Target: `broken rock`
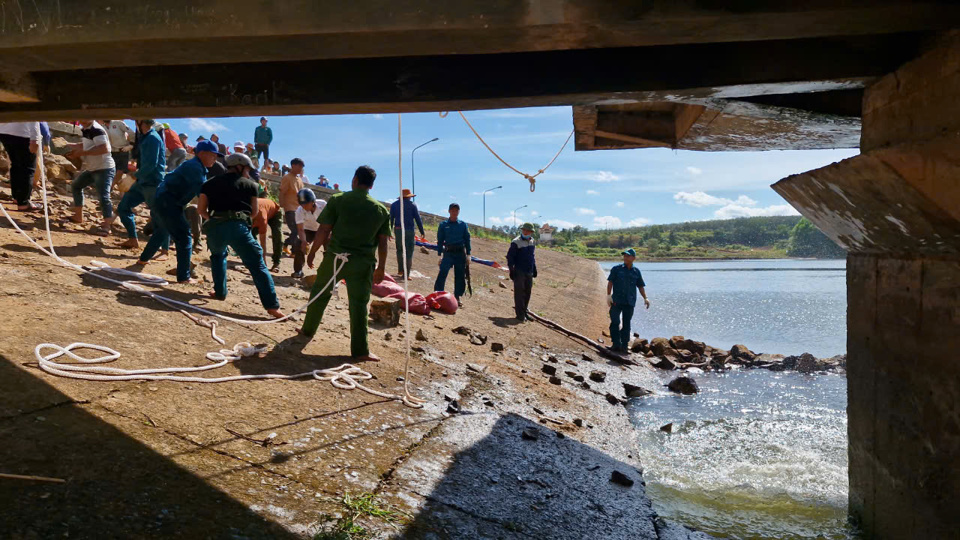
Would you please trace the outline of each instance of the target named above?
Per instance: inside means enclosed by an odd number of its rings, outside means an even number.
[[[693,378],[685,376],[681,376],[672,380],[667,386],[670,391],[686,395],[694,394],[700,392],[697,384]]]
[[[629,488],[633,486],[635,482],[629,476],[619,471],[615,470],[611,472],[610,482]]]
[[[503,351],[505,347],[502,343],[495,342],[491,344],[491,351],[494,352],[501,352]]]
[[[604,382],[606,377],[606,373],[602,371],[596,370],[597,371],[592,371],[589,375],[590,380],[597,382]]]
[[[395,327],[399,325],[401,309],[401,303],[399,299],[389,298],[374,298],[370,305],[370,316],[373,321],[388,327]]]

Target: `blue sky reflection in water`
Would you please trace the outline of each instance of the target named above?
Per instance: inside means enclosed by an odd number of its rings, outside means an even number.
[[[762,370],[747,370],[724,373],[692,373],[702,392],[696,396],[658,395],[632,400],[629,406],[650,495],[657,510],[663,515],[718,536],[734,538],[847,538],[847,451],[846,378],[840,375],[779,373]],[[845,353],[846,286],[844,261],[775,260],[640,264],[654,306],[648,311],[638,310],[633,328],[645,337],[683,335],[721,348],[742,342],[757,352],[795,354],[806,351],[822,356]],[[673,422],[673,434],[662,433],[659,428]],[[679,372],[661,372],[664,384]]]

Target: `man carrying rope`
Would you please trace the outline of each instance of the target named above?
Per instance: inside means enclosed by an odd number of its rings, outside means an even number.
[[[263,306],[272,317],[279,318],[284,316],[280,310],[274,283],[263,258],[263,251],[251,233],[251,224],[258,211],[258,184],[250,178],[250,171],[254,169],[252,161],[244,154],[230,154],[225,161],[228,172],[212,179],[202,185],[198,206],[199,215],[207,221],[204,226],[211,255],[211,267],[214,284],[214,298],[224,300],[227,295],[227,247],[233,248],[251,275]]]
[[[333,270],[337,256],[344,255],[348,256],[337,277],[346,279],[348,297],[351,339],[351,355],[355,361],[379,361],[378,357],[369,352],[367,336],[368,304],[373,283],[384,279],[387,251],[387,243],[390,236],[390,214],[385,206],[369,195],[377,174],[370,166],[362,166],[357,169],[349,192],[334,194],[319,217],[320,226],[307,260],[308,264],[312,265],[318,249],[330,239],[330,245],[325,251],[311,293],[311,298],[320,293],[321,297],[308,308],[303,325],[299,332],[303,335],[311,337],[316,333],[333,290],[337,284],[326,287],[333,277]]]
[[[184,214],[184,210],[191,200],[199,194],[206,179],[207,171],[216,161],[219,154],[216,144],[205,140],[198,143],[195,148],[196,157],[186,161],[165,177],[156,190],[155,208],[151,209],[151,214],[155,227],[152,235],[138,261],[139,265],[146,265],[160,247],[172,237],[177,248],[177,283],[194,283],[198,281],[191,277],[192,242],[191,228]]]
[[[128,238],[119,246],[134,249],[139,247],[138,235],[134,218],[134,208],[145,202],[149,208],[153,209],[156,190],[163,178],[166,162],[164,154],[164,144],[159,134],[154,128],[155,121],[151,119],[138,120],[137,127],[141,135],[138,146],[139,150],[139,158],[137,170],[133,174],[137,180],[124,195],[117,208],[117,213],[127,233]],[[168,242],[161,247],[164,253],[169,246]]]
[[[448,209],[450,218],[439,224],[437,236],[437,248],[440,259],[438,263],[440,268],[434,287],[434,291],[444,291],[446,278],[452,266],[454,270],[454,294],[460,307],[462,307],[461,298],[466,290],[466,268],[469,263],[471,249],[469,228],[466,223],[458,219],[460,208],[458,203],[451,203]]]

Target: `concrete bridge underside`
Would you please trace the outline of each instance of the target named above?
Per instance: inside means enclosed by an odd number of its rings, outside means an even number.
[[[851,511],[870,538],[957,538],[960,524],[960,314],[960,60],[960,5],[953,1],[861,0],[832,1],[674,0],[615,2],[600,0],[469,0],[454,2],[359,0],[352,2],[210,0],[201,4],[184,0],[142,0],[138,2],[38,0],[0,3],[0,121],[79,118],[371,113],[572,105],[577,150],[665,147],[708,151],[861,147],[861,156],[782,180],[774,188],[848,251],[848,352]]]

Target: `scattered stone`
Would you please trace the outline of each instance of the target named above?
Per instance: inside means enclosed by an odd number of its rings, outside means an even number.
[[[669,423],[665,425],[660,427],[660,431],[667,433],[672,433],[673,427],[673,423]]]
[[[399,325],[401,310],[401,303],[399,299],[391,298],[375,298],[371,301],[370,308],[370,316],[375,322],[388,327],[395,327]]]
[[[581,387],[587,390],[590,390],[591,388],[590,384],[584,381],[585,382],[581,382]]]
[[[573,424],[578,427],[583,427],[584,422],[583,421],[581,418],[576,418],[573,420]]]
[[[404,382],[405,378],[401,376],[397,376],[399,377],[396,377],[396,381],[399,382]]]
[[[556,435],[558,439],[563,439],[566,437],[563,433],[558,431],[557,433],[556,431]]]
[[[585,352],[581,354],[581,359],[588,362],[593,362],[596,360],[592,356]]]
[[[505,348],[503,344],[497,342],[493,342],[491,345],[491,351],[494,352],[502,352]]]
[[[415,336],[415,339],[419,341],[428,341],[428,340],[422,329],[418,329]]]
[[[568,359],[565,362],[566,364],[576,367],[579,365],[576,362],[570,359]]]
[[[384,336],[384,340],[387,341],[391,341],[393,338],[393,336],[391,332],[386,332]]]
[[[700,392],[697,384],[693,378],[685,376],[681,376],[672,380],[667,386],[670,391],[686,395],[694,394]]]
[[[558,363],[559,361],[559,359],[554,355],[549,355],[547,358],[548,361],[552,363]]]
[[[755,359],[757,355],[748,349],[745,345],[737,344],[732,347],[730,351],[731,356],[735,359],[742,362],[751,362]]]
[[[420,252],[423,254],[429,254],[431,253],[426,247],[422,246],[420,248]]]
[[[452,330],[453,333],[463,335],[470,336],[473,332],[473,331],[467,327],[463,326],[458,326]]]
[[[639,386],[634,385],[627,383],[623,383],[625,393],[628,398],[643,397],[652,394],[652,391],[646,389]]]
[[[449,394],[444,394],[443,398],[444,398],[445,401],[450,402],[454,401],[457,399],[455,395]]]
[[[610,482],[629,488],[633,486],[635,482],[625,474],[615,470],[611,472]]]
[[[485,372],[486,368],[486,366],[482,366],[477,364],[471,363],[467,363],[466,366],[467,370],[479,373],[481,373]]]
[[[501,280],[498,284],[500,288],[506,289],[507,288],[506,284],[502,281]]]
[[[540,433],[538,429],[534,427],[528,427],[523,430],[521,434],[521,438],[525,440],[538,440]]]
[[[804,353],[799,356],[796,365],[796,370],[801,373],[810,373],[818,370],[818,361],[811,353]]]
[[[459,402],[456,400],[452,400],[448,405],[446,411],[451,414],[458,414],[462,411]]]
[[[488,337],[475,333],[470,336],[470,342],[475,345],[485,345],[487,341]]]
[[[584,376],[577,374],[572,377],[574,381],[579,382],[584,382],[585,380]]]
[[[602,371],[596,370],[591,372],[589,375],[590,380],[597,382],[604,382],[606,377],[606,373]]]
[[[542,372],[547,374],[550,375],[555,375],[557,371],[557,369],[554,365],[544,364],[542,367]]]
[[[652,339],[649,345],[650,351],[656,356],[664,356],[667,350],[671,349],[671,346],[669,342],[666,338],[658,337]]]
[[[569,370],[564,372],[566,376],[573,378],[574,377],[578,374],[577,373],[573,371],[569,371]]]
[[[538,414],[542,416],[545,416],[545,412],[540,409],[536,407],[532,407],[533,411]]]
[[[630,351],[634,353],[646,353],[649,349],[649,342],[645,339],[634,339],[629,346]]]
[[[677,368],[676,363],[672,360],[666,357],[662,356],[656,356],[649,359],[651,365],[657,368],[667,370],[674,370]]]
[[[562,380],[558,377],[554,375],[549,378],[549,382],[552,384],[556,385],[560,385]]]
[[[618,397],[609,392],[605,394],[605,397],[610,404],[614,405],[618,405],[622,402],[621,401]]]
[[[610,337],[610,335],[608,331],[607,330],[603,330],[602,332],[602,336],[606,337]]]

